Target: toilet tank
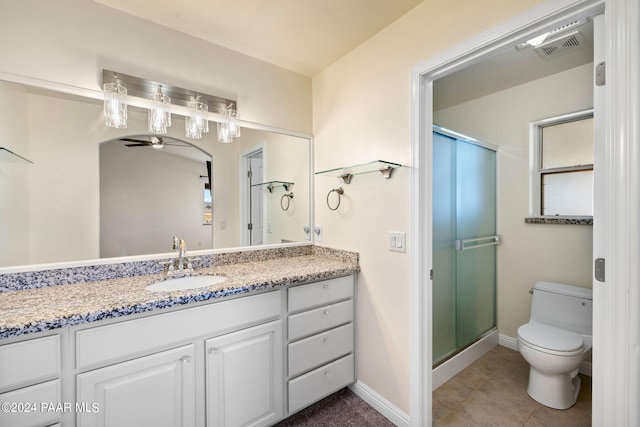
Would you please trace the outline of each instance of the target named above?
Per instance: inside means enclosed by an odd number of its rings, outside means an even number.
[[[592,335],[592,290],[584,288],[563,284],[548,282],[538,282],[532,290],[533,294],[531,309],[531,319],[545,324],[572,331],[584,335]]]

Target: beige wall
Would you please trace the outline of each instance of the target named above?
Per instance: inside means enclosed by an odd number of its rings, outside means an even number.
[[[22,75],[94,90],[100,90],[103,68],[236,100],[238,104],[238,117],[245,120],[306,133],[311,132],[311,79],[207,42],[131,16],[88,0],[24,0],[20,1],[0,0],[0,59],[0,72]]]
[[[529,122],[592,108],[593,104],[592,64],[587,64],[558,74],[439,111],[434,113],[434,122],[441,126],[498,146],[498,230],[504,240],[498,248],[498,326],[500,334],[516,339],[518,327],[528,321],[530,310],[530,296],[528,291],[539,280],[553,281],[591,288],[592,226],[545,224],[525,224],[523,219],[529,215]]]
[[[325,70],[313,79],[313,132],[315,139],[315,171],[380,159],[410,164],[410,72],[412,67],[537,4],[538,0],[505,0],[475,1],[425,0],[423,3]],[[403,168],[387,182],[378,173],[356,176],[350,185],[341,184],[337,179],[323,176],[316,176],[316,224],[323,224],[324,236],[323,245],[359,251],[362,271],[358,285],[358,379],[402,410],[409,414],[410,307],[409,294],[409,261],[413,243],[410,239],[410,168]],[[407,231],[408,253],[388,252],[388,231]],[[341,185],[346,189],[343,204],[337,212],[330,211],[325,204],[326,192]]]

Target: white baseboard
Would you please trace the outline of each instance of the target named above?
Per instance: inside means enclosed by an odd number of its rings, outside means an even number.
[[[506,347],[515,351],[518,351],[517,339],[515,338],[500,334],[498,344],[502,346]],[[580,373],[588,376],[592,376],[592,362],[589,360],[584,360],[580,366]]]
[[[519,351],[518,348],[517,343],[517,339],[503,334],[499,334],[498,343],[500,345],[515,351]]]
[[[379,412],[395,425],[401,427],[410,427],[410,420],[409,416],[365,384],[359,380],[347,387],[359,397]]]

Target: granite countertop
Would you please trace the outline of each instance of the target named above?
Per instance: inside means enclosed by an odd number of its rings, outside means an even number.
[[[165,275],[161,273],[96,281],[51,286],[0,293],[0,339],[139,313],[235,295],[271,289],[318,279],[337,277],[359,271],[357,257],[337,256],[327,250],[313,250],[308,254],[293,256],[282,256],[269,259],[236,262],[199,268],[198,274],[221,275],[227,278],[224,282],[205,288],[176,291],[156,292],[146,291],[146,286],[164,279]]]

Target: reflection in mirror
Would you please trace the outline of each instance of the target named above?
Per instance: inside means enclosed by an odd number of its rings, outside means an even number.
[[[102,119],[102,100],[86,98],[13,83],[0,81],[0,144],[30,159],[33,163],[0,162],[0,267],[87,260],[98,258],[171,252],[171,237],[178,234],[187,241],[189,250],[224,249],[242,246],[244,229],[248,226],[245,200],[243,155],[259,148],[263,156],[262,182],[283,181],[295,183],[290,189],[260,185],[253,187],[262,199],[259,221],[253,226],[263,244],[307,241],[304,226],[310,224],[310,142],[308,138],[251,127],[243,128],[242,136],[229,144],[217,143],[215,132],[208,133],[200,140],[185,139],[183,118],[174,114],[164,148],[124,139],[152,142],[158,136],[146,135],[147,115],[145,110],[130,107],[128,129],[107,128]],[[209,180],[208,159],[211,163],[211,202],[205,202],[205,185]],[[294,193],[288,210],[282,209],[280,201],[285,193]],[[210,207],[210,223],[204,220],[207,203]]]
[[[99,154],[100,168],[100,258],[168,252],[168,237],[176,235],[190,243],[190,249],[209,249],[213,247],[212,224],[203,222],[204,189],[209,183],[207,163],[212,161],[210,156],[187,142],[168,137],[147,136],[143,135],[115,140],[101,144]]]

